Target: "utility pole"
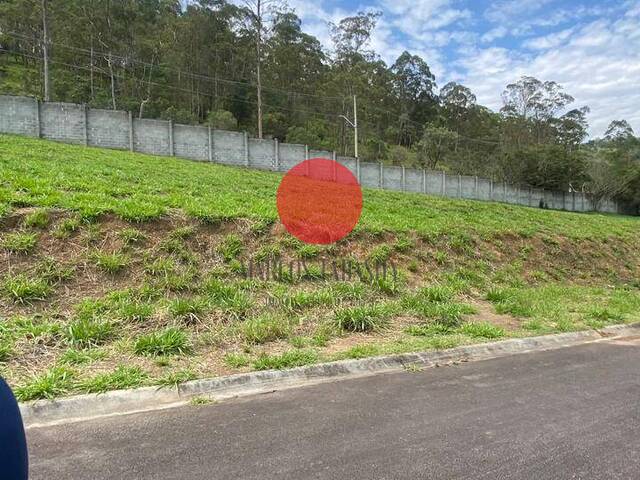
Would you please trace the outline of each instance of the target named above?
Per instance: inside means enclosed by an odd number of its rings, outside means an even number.
[[[42,0],[43,47],[43,64],[44,86],[44,101],[50,101],[50,84],[49,61],[49,34],[48,29],[47,6],[48,0]]]
[[[357,108],[357,102],[356,95],[353,95],[353,111],[354,119],[353,123],[350,119],[343,115],[338,116],[342,118],[354,129],[354,154],[357,160],[358,156],[358,131]]]

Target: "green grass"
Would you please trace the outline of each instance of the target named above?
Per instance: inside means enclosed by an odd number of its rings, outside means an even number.
[[[496,339],[505,336],[505,331],[501,328],[493,325],[489,323],[484,322],[482,323],[469,323],[465,324],[459,328],[459,332],[474,338],[479,338]]]
[[[302,366],[314,363],[318,361],[318,353],[312,350],[300,350],[296,349],[285,352],[279,355],[274,355],[262,354],[253,362],[253,368],[257,370],[282,369]]]
[[[106,343],[109,340],[115,335],[115,329],[113,324],[107,321],[87,318],[81,318],[70,324],[67,329],[67,339],[70,345],[81,348],[88,348]]]
[[[339,329],[352,332],[358,332],[377,331],[382,329],[388,325],[391,313],[389,308],[384,305],[376,305],[372,306],[359,306],[343,308],[335,313],[335,324]]]
[[[155,356],[183,355],[191,353],[192,347],[188,336],[186,332],[180,329],[174,327],[170,327],[162,331],[154,332],[150,334],[141,336],[135,341],[134,350],[137,355]]]
[[[129,263],[129,258],[124,254],[119,252],[109,253],[97,251],[92,253],[91,257],[96,266],[101,270],[109,274],[115,274],[122,271]]]
[[[285,338],[291,334],[291,326],[289,321],[284,318],[268,314],[264,314],[257,317],[245,320],[241,325],[240,330],[242,338],[247,342],[253,344],[261,344]]]
[[[112,212],[127,220],[144,221],[161,216],[170,208],[179,208],[195,218],[207,220],[253,217],[268,222],[276,219],[275,194],[280,178],[278,174],[164,157],[156,157],[119,151],[88,148],[13,136],[1,135],[0,140],[0,162],[3,180],[0,195],[7,203],[43,207],[59,207],[74,210],[89,218],[101,213]],[[445,233],[456,239],[456,234],[470,236],[474,233],[481,235],[553,233],[562,236],[587,239],[603,239],[613,236],[633,236],[638,232],[639,219],[601,214],[581,214],[521,207],[497,203],[467,201],[365,188],[363,212],[358,230],[406,232],[413,229],[418,235]],[[225,253],[233,255],[233,248]]]
[[[3,235],[0,239],[0,247],[10,252],[25,254],[32,252],[36,246],[38,237],[36,233],[22,232],[16,232]]]
[[[110,390],[119,390],[139,387],[145,384],[148,376],[140,367],[134,366],[119,365],[111,372],[101,373],[81,382],[78,386],[79,390],[88,393],[103,393]]]
[[[48,282],[43,278],[31,278],[22,273],[15,275],[10,275],[6,276],[2,283],[2,290],[7,297],[17,303],[27,303],[38,300],[44,300],[51,292],[51,288]]]
[[[84,349],[68,348],[61,356],[58,361],[62,364],[71,365],[86,365],[105,358],[108,355],[104,351],[96,349]]]
[[[66,393],[72,388],[74,372],[65,367],[56,366],[51,368],[39,375],[29,378],[24,384],[17,386],[14,390],[16,397],[19,401],[27,401],[41,399],[51,399]]]
[[[117,233],[119,237],[122,240],[123,244],[127,246],[140,243],[146,239],[146,235],[138,229],[132,228],[126,228]]]
[[[49,224],[50,220],[49,213],[46,209],[39,209],[30,213],[25,217],[24,222],[24,226],[30,228],[37,228],[42,229],[46,228]]]

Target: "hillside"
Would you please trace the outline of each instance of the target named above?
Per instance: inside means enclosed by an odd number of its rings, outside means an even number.
[[[152,384],[169,385],[185,380],[254,369],[279,368],[335,359],[438,348],[505,337],[569,331],[640,319],[640,262],[637,218],[595,214],[579,214],[365,189],[363,216],[355,232],[331,247],[306,246],[287,234],[276,220],[275,195],[280,175],[264,172],[0,135],[0,374],[9,380],[23,400]],[[336,280],[329,267],[322,271],[322,259],[346,259],[390,262],[398,268],[397,278]],[[277,280],[246,279],[249,262],[278,258],[285,262],[304,258],[309,269]]]

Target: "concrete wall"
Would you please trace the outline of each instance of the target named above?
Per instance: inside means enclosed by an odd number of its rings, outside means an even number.
[[[213,130],[207,127],[174,124],[169,121],[133,118],[129,112],[87,108],[83,105],[49,102],[45,103],[26,97],[0,95],[0,132],[43,138],[77,144],[127,150],[158,155],[169,156],[284,172],[307,158],[334,158],[357,178],[363,186],[459,198],[484,200],[539,207],[541,201],[550,209],[584,212],[594,210],[592,203],[583,193],[556,192],[523,186],[515,186],[471,176],[445,174],[441,172],[381,165],[377,163],[359,162],[350,157],[335,156],[335,152],[309,149],[306,145],[281,144],[274,140],[261,140],[249,137],[243,132]],[[598,207],[598,211],[614,213],[621,209],[613,200],[603,200]],[[322,177],[343,180],[336,172],[324,172]]]

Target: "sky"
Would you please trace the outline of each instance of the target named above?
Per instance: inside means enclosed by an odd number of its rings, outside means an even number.
[[[525,75],[558,82],[575,100],[571,108],[587,105],[592,109],[588,117],[591,137],[602,136],[611,120],[626,119],[633,127],[636,135],[640,134],[640,0],[596,1],[580,0],[412,0],[287,0],[302,20],[303,30],[317,37],[327,48],[331,47],[328,24],[361,11],[381,11],[382,15],[370,45],[390,66],[404,50],[422,57],[430,66],[440,87],[453,80],[470,87],[477,97],[479,103],[495,110],[502,106],[501,94],[506,85]]]

